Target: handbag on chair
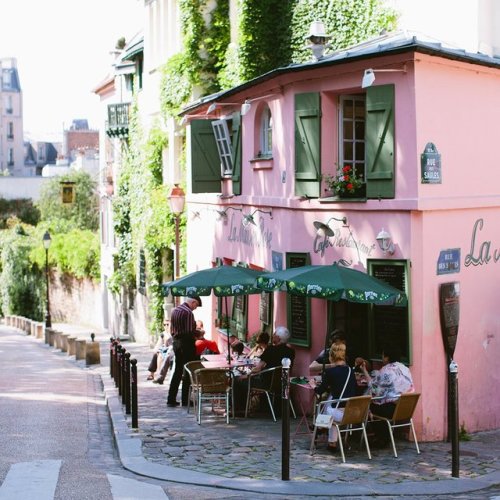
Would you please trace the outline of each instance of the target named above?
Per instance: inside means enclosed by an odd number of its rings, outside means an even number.
[[[329,415],[325,413],[321,413],[316,416],[314,425],[319,428],[331,428],[334,420],[332,415]],[[348,366],[349,371],[347,377],[341,393],[337,401],[335,408],[338,408],[341,400],[343,396],[349,380],[351,373],[351,368]],[[325,412],[327,405],[325,404],[322,411]]]

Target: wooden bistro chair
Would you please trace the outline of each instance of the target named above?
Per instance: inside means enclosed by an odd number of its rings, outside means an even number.
[[[197,404],[196,402],[198,424],[201,424],[202,406],[204,401],[210,401],[213,410],[215,404],[224,401],[225,407],[226,423],[229,424],[230,404],[230,399],[232,396],[232,387],[231,372],[223,369],[215,368],[203,368],[195,371],[195,379],[197,383]],[[234,402],[232,406],[234,407]]]
[[[245,418],[247,418],[252,394],[265,394],[267,399],[274,422],[276,422],[276,418],[273,405],[273,401],[275,397],[281,398],[281,387],[282,367],[278,366],[262,370],[260,372],[248,374],[248,384],[245,414]],[[260,379],[266,382],[261,386],[256,386],[252,383],[258,375]],[[289,398],[290,408],[295,419],[296,415],[291,399]]]
[[[188,362],[184,365],[184,371],[186,371],[189,377],[190,381],[190,385],[188,397],[187,413],[189,413],[190,406],[191,402],[196,416],[196,407],[197,397],[198,383],[195,377],[195,371],[204,368],[202,362],[197,360],[192,361]]]
[[[410,427],[411,429],[417,452],[418,455],[420,452],[416,435],[412,418],[421,393],[405,393],[401,394],[396,404],[392,418],[388,418],[372,414],[373,419],[385,421],[388,426],[394,455],[397,459],[397,454],[393,432],[393,428]]]
[[[364,396],[360,396],[338,400],[329,400],[321,401],[318,405],[317,415],[322,414],[322,410],[326,404],[336,403],[338,401],[345,402],[344,412],[342,420],[338,422],[333,421],[331,425],[335,425],[338,432],[338,441],[340,448],[343,463],[346,463],[342,437],[342,433],[350,433],[356,431],[362,431],[362,436],[364,440],[369,460],[371,456],[366,430],[366,424],[368,417],[371,399],[370,395]],[[310,454],[314,453],[316,442],[316,437],[318,426],[315,419],[314,429],[311,442]]]

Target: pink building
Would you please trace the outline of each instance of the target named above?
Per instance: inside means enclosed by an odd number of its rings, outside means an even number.
[[[349,345],[356,354],[377,360],[386,341],[399,345],[415,379],[416,390],[422,393],[415,420],[421,440],[441,440],[447,433],[447,359],[441,332],[439,298],[442,283],[459,283],[460,321],[454,358],[459,365],[460,421],[469,432],[500,427],[500,372],[495,363],[500,357],[500,309],[497,296],[500,280],[500,167],[496,148],[500,140],[498,117],[500,106],[500,60],[480,54],[472,54],[401,35],[384,37],[307,63],[280,68],[226,92],[204,98],[185,110],[188,126],[188,271],[205,268],[221,259],[273,270],[306,263],[329,264],[342,259],[354,268],[386,280],[408,293],[408,308],[377,307],[316,299],[293,299],[281,292],[271,297],[250,296],[232,305],[232,329],[244,340],[260,329],[282,324],[289,326],[297,355],[292,375],[308,375],[308,366],[323,347],[326,332],[338,326],[346,331]],[[354,169],[361,187],[347,197],[331,191],[325,177],[335,176],[337,166]],[[219,311],[215,297],[211,308],[204,306],[206,324],[212,323],[215,332]],[[384,252],[377,239],[383,229],[392,242]],[[327,223],[331,230],[318,235],[316,222]]]

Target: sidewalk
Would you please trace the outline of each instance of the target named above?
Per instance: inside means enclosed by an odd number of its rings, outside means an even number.
[[[228,426],[223,418],[206,416],[199,427],[192,413],[187,415],[185,407],[171,408],[166,406],[167,385],[157,385],[147,381],[147,367],[153,352],[148,346],[124,342],[123,346],[138,360],[139,430],[130,428],[131,418],[126,418],[108,369],[102,371],[102,377],[113,424],[117,446],[122,463],[127,469],[142,475],[175,482],[200,484],[254,492],[304,496],[393,495],[405,494],[428,495],[465,493],[500,484],[500,430],[474,434],[471,441],[460,443],[460,478],[451,478],[451,443],[420,443],[421,454],[417,455],[413,442],[397,441],[398,458],[394,457],[390,448],[372,451],[372,461],[368,459],[365,451],[355,449],[346,453],[347,462],[343,465],[340,456],[329,454],[320,444],[314,457],[309,455],[310,435],[294,435],[297,422],[291,418],[290,481],[281,481],[281,421],[274,423],[271,418],[232,418]],[[101,349],[101,358],[106,357]]]
[[[126,415],[113,380],[109,374],[109,336],[104,332],[96,332],[96,340],[101,343],[101,365],[90,367],[101,375],[120,460],[126,469],[143,476],[180,483],[209,486],[265,494],[277,494],[289,496],[311,496],[416,495],[462,494],[500,485],[500,430],[478,433],[472,436],[471,441],[460,443],[460,478],[451,478],[451,445],[447,443],[420,443],[421,454],[417,455],[413,442],[397,441],[398,458],[394,458],[391,449],[372,450],[372,460],[368,459],[365,450],[354,449],[346,453],[347,462],[343,465],[340,455],[330,455],[320,442],[316,455],[309,456],[310,435],[294,434],[298,420],[291,419],[290,468],[290,481],[281,481],[281,421],[274,423],[270,417],[231,419],[228,426],[224,418],[207,416],[199,427],[192,413],[187,414],[185,407],[170,408],[165,405],[169,384],[157,385],[147,380],[147,367],[153,353],[149,346],[126,342],[121,343],[138,361],[139,430],[131,429],[131,417]],[[60,329],[79,333],[89,330],[69,325],[61,325]],[[36,343],[42,341],[27,337]]]

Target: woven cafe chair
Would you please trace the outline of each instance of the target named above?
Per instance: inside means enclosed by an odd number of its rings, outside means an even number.
[[[316,415],[322,414],[325,405],[339,402],[345,402],[344,412],[341,422],[332,421],[331,425],[335,425],[338,433],[338,441],[343,462],[346,462],[345,458],[344,445],[342,438],[342,434],[348,433],[350,434],[355,431],[361,431],[365,444],[367,450],[368,458],[371,459],[371,455],[366,430],[366,424],[368,417],[371,399],[371,395],[367,395],[349,398],[324,400],[319,403]],[[316,436],[318,427],[315,420],[314,430],[311,441],[310,454],[314,454],[316,442]]]
[[[229,424],[230,404],[230,400],[232,397],[232,377],[230,371],[223,369],[215,368],[213,369],[207,368],[195,370],[194,376],[197,384],[197,404],[196,402],[198,424],[201,424],[202,406],[204,401],[209,401],[214,409],[215,404],[224,401],[225,407],[226,423]],[[234,401],[232,405],[234,409]]]
[[[418,454],[420,454],[419,447],[412,418],[421,393],[405,393],[400,395],[399,399],[397,400],[394,412],[392,417],[388,418],[377,415],[372,412],[372,419],[384,421],[387,423],[388,427],[394,455],[397,459],[397,454],[394,437],[393,428],[410,427]]]

